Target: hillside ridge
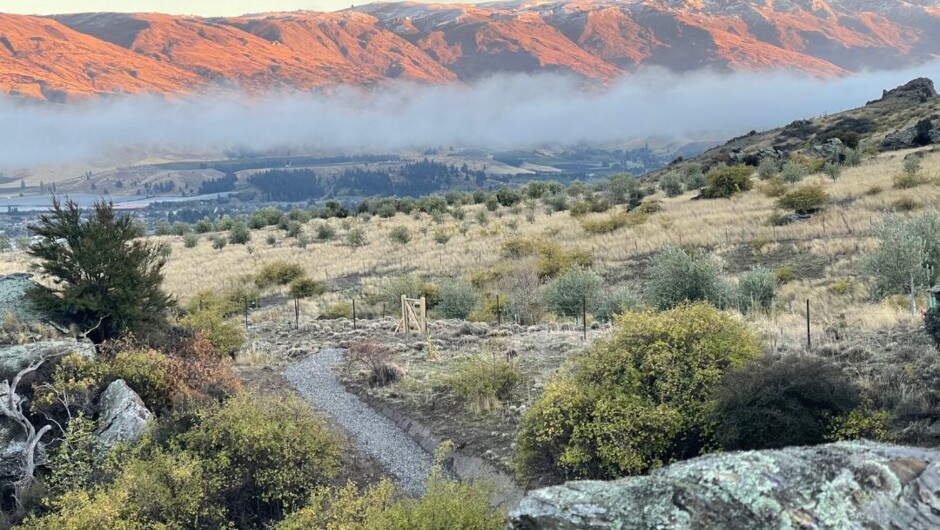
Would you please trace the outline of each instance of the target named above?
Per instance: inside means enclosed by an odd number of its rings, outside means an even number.
[[[373,3],[330,13],[305,11],[208,18],[154,14],[89,13],[51,16],[0,15],[0,90],[7,94],[56,101],[114,93],[153,93],[168,95],[227,87],[255,91],[277,88],[308,90],[340,84],[370,87],[397,80],[434,84],[471,81],[501,73],[553,72],[574,75],[591,83],[604,84],[643,67],[662,67],[679,72],[707,69],[722,71],[792,70],[819,77],[834,77],[864,70],[890,69],[921,64],[940,56],[940,10],[904,0],[850,2],[739,0],[724,2],[575,0],[555,2],[499,2],[480,4]]]

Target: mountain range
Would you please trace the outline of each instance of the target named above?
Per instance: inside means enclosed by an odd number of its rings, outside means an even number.
[[[316,89],[342,84],[371,87],[398,80],[435,84],[470,81],[501,73],[560,72],[603,85],[643,67],[656,66],[679,72],[709,68],[720,71],[792,70],[820,77],[835,77],[859,71],[913,66],[940,58],[940,6],[930,0],[577,0],[569,2],[503,2],[476,4],[373,3],[330,13],[312,12],[268,13],[221,19],[146,13],[136,14],[94,13],[42,16],[0,14],[0,88],[5,94],[56,101],[119,93],[185,94],[228,87],[253,92],[272,89]]]

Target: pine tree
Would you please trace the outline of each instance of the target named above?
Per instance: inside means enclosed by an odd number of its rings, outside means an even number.
[[[129,215],[116,215],[112,203],[96,202],[86,220],[82,220],[82,211],[75,202],[70,200],[63,205],[54,198],[52,212],[39,216],[38,223],[29,226],[30,232],[41,239],[29,247],[28,254],[40,260],[40,272],[52,280],[46,285],[37,285],[28,292],[29,299],[37,310],[64,324],[73,325],[83,331],[92,330],[87,337],[98,343],[129,332],[142,335],[165,326],[167,310],[175,303],[162,287],[165,258],[161,252],[162,246],[138,239],[139,230]]]

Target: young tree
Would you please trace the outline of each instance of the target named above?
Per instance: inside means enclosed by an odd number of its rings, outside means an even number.
[[[71,200],[63,204],[54,198],[52,212],[39,216],[39,221],[28,229],[41,239],[29,247],[28,254],[40,260],[40,271],[51,279],[51,286],[37,285],[28,292],[29,299],[38,311],[83,330],[90,330],[88,337],[97,343],[129,332],[142,333],[165,324],[167,309],[175,303],[162,287],[165,258],[161,252],[162,246],[137,239],[137,231],[131,216],[115,214],[112,203],[96,202],[86,220],[82,220],[82,210]]]

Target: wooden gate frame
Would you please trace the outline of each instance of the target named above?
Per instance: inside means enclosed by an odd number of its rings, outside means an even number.
[[[406,334],[410,334],[415,331],[428,335],[427,322],[426,300],[424,296],[418,299],[409,298],[405,295],[401,295],[401,313],[402,317],[395,329],[395,333],[403,332]]]

